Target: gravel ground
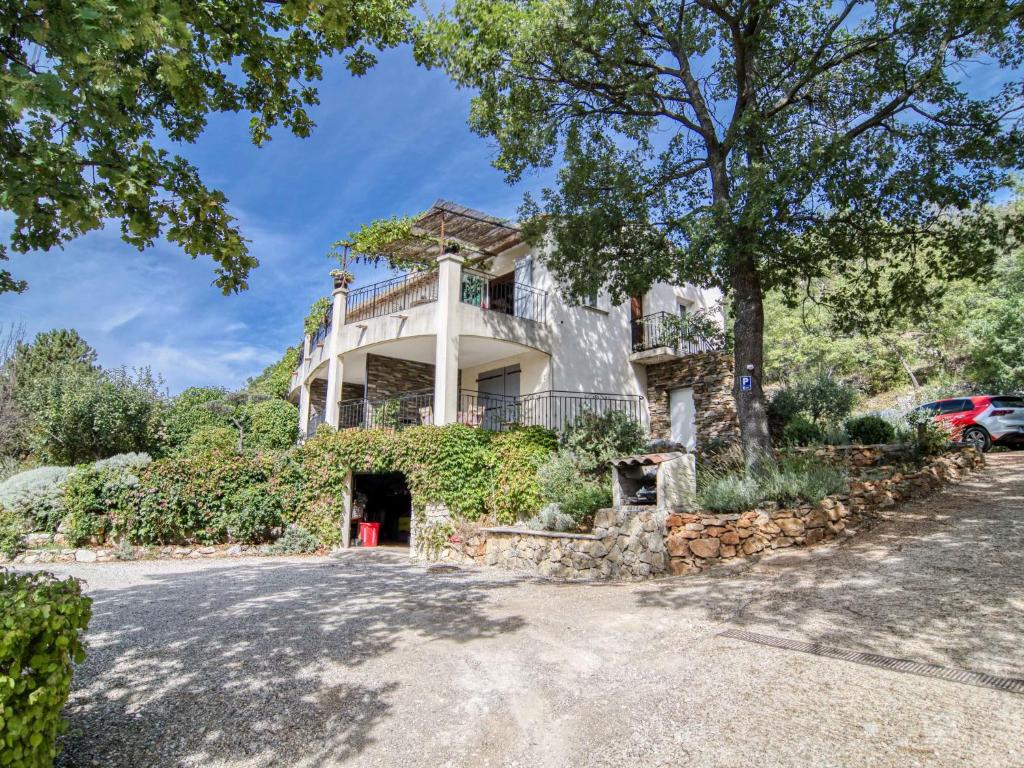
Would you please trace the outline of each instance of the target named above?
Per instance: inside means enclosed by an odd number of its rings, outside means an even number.
[[[700,575],[632,585],[555,584],[484,570],[430,573],[391,550],[350,552],[334,558],[70,565],[55,569],[83,578],[95,600],[87,660],[77,672],[67,712],[70,724],[59,766],[624,766],[1023,766],[1024,696],[917,676],[721,637],[724,630],[735,629],[1024,679],[1024,453],[992,455],[989,468],[968,483],[891,514],[887,520],[841,544],[781,554]]]

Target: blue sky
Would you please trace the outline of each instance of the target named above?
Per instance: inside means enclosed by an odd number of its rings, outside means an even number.
[[[206,183],[225,192],[261,265],[250,274],[250,290],[225,298],[214,285],[211,260],[192,261],[173,245],[162,243],[141,253],[120,241],[116,224],[49,253],[12,254],[8,269],[31,285],[26,293],[0,295],[0,322],[22,324],[28,336],[55,327],[75,327],[97,350],[104,367],[148,365],[163,376],[172,394],[192,385],[238,386],[298,341],[309,304],[331,290],[328,272],[335,264],[325,257],[329,244],[368,220],[387,215],[416,213],[441,196],[501,216],[514,216],[525,190],[542,186],[536,176],[513,188],[490,165],[494,147],[467,129],[470,93],[457,91],[441,73],[416,68],[407,50],[383,53],[379,66],[362,78],[351,78],[340,62],[328,67],[320,87],[321,105],[312,112],[318,125],[310,139],[297,139],[280,130],[269,144],[258,150],[248,140],[246,115],[216,116],[199,143],[178,150],[197,165]],[[372,267],[356,267],[357,285],[374,280]],[[12,219],[3,217],[0,229],[6,236]]]

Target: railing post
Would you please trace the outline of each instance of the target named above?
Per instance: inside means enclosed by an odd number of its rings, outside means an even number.
[[[326,411],[325,415],[327,423],[336,428],[339,426],[339,405],[342,388],[344,370],[341,346],[341,334],[344,326],[347,307],[348,287],[340,280],[336,278],[332,299],[332,315],[330,335],[326,342],[329,356]]]
[[[456,253],[443,253],[438,259],[438,298],[435,349],[434,422],[437,426],[456,423],[458,411],[458,382],[460,329],[458,316],[463,257]]]

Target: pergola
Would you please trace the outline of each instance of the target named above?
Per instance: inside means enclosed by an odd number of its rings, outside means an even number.
[[[442,242],[447,250],[455,243],[461,251],[467,251],[479,260],[493,257],[525,240],[520,227],[507,221],[449,201],[438,199],[431,207],[414,221],[411,236],[393,243],[388,249],[395,259],[413,263],[429,264],[435,260],[439,254]]]

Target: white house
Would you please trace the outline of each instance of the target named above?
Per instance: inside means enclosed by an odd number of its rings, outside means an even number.
[[[307,436],[322,422],[341,428],[461,423],[499,430],[514,424],[537,424],[561,430],[583,411],[624,410],[645,424],[653,437],[671,438],[693,449],[699,439],[726,436],[735,426],[731,397],[732,373],[728,358],[702,339],[679,339],[679,325],[666,319],[699,311],[718,312],[719,293],[691,286],[654,285],[646,294],[614,306],[605,294],[582,306],[571,303],[516,225],[446,201],[439,201],[415,222],[416,238],[400,245],[406,255],[436,259],[436,268],[363,286],[335,284],[332,309],[317,333],[304,339],[304,356],[291,380],[291,398],[300,405],[300,431]]]

